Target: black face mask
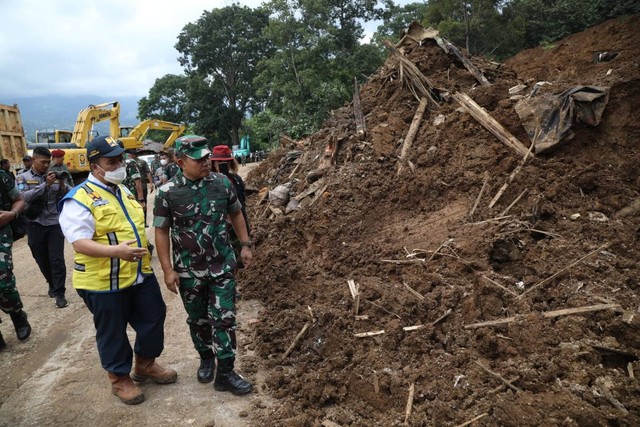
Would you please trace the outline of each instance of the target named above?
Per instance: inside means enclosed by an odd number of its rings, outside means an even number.
[[[229,174],[229,166],[227,162],[220,162],[219,161],[218,166],[220,173],[221,173],[228,176]]]

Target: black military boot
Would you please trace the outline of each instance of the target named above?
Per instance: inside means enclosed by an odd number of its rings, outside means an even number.
[[[30,336],[31,332],[31,327],[27,319],[27,314],[22,310],[18,311],[20,312],[10,313],[10,316],[13,322],[15,329],[17,338],[20,340],[25,340]]]
[[[205,358],[201,360],[200,365],[197,371],[197,378],[198,382],[203,383],[210,383],[214,378],[215,358]]]
[[[243,395],[252,391],[252,385],[241,376],[234,372],[234,358],[228,358],[224,359],[219,359],[218,364],[215,381],[213,386],[216,391],[229,391],[235,395]]]
[[[3,337],[0,331],[0,350],[4,350],[2,349],[6,348],[6,342],[5,342]]]

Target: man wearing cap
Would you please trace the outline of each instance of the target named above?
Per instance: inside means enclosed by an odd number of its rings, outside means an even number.
[[[25,155],[22,159],[24,167],[24,168],[19,169],[16,171],[16,175],[18,175],[31,169],[32,165],[32,157],[28,155]]]
[[[142,189],[143,197],[144,201],[145,227],[147,226],[147,208],[148,188],[149,184],[153,182],[149,165],[145,160],[138,158],[138,150],[131,150],[129,157],[134,160],[137,164],[140,173]],[[153,185],[152,188],[153,191]]]
[[[73,285],[93,316],[98,351],[103,368],[107,371],[113,393],[125,404],[138,404],[145,400],[144,394],[133,381],[142,382],[149,379],[161,385],[176,382],[177,373],[156,363],[164,347],[164,324],[166,309],[157,280],[151,268],[142,209],[134,196],[121,184],[126,174],[122,156],[124,149],[112,137],[98,136],[87,144],[87,155],[91,171],[87,181],[73,188],[62,200],[60,222],[65,236],[72,243],[75,253],[74,260]],[[137,333],[133,352],[127,336],[127,324]],[[135,363],[131,372],[134,352]]]
[[[231,149],[226,145],[215,145],[210,158],[215,172],[222,173],[233,183],[236,194],[242,206],[241,210],[244,218],[247,230],[250,236],[250,228],[246,211],[246,201],[245,186],[244,182],[238,173],[239,167],[237,160],[233,157]],[[237,258],[238,258],[242,249],[238,238],[231,227],[228,227],[231,243]]]
[[[141,176],[141,172],[135,159],[131,157],[134,150],[126,150],[126,177],[122,184],[126,186],[130,193],[133,194],[138,202],[142,207],[144,212],[146,212],[146,205],[144,197]],[[145,216],[145,227],[146,225],[146,214]]]
[[[60,149],[55,149],[51,151],[52,161],[49,167],[49,171],[53,171],[57,174],[56,176],[64,177],[69,187],[74,187],[74,182],[70,172],[68,168],[64,163],[65,150]]]
[[[178,138],[175,143],[178,166],[183,170],[158,189],[154,207],[155,242],[167,289],[175,293],[179,292],[188,315],[187,319],[193,343],[201,358],[200,366],[197,372],[197,380],[202,383],[212,382],[216,357],[218,362],[214,390],[229,391],[237,395],[249,393],[253,386],[234,371],[236,347],[235,294],[235,281],[233,273],[236,267],[236,259],[229,242],[226,221],[227,216],[242,243],[241,256],[246,268],[251,264],[251,246],[239,202],[230,181],[221,174],[211,174],[210,152],[205,138],[193,135]]]
[[[66,279],[67,275],[64,254],[64,239],[59,222],[58,202],[69,190],[65,179],[56,177],[54,172],[48,171],[51,160],[51,153],[46,147],[36,147],[33,151],[33,161],[31,169],[19,175],[16,179],[16,186],[21,192],[26,204],[25,217],[29,220],[27,228],[28,242],[32,255],[48,284],[48,296],[55,299],[55,306],[62,309],[68,305],[65,295],[66,291]]]

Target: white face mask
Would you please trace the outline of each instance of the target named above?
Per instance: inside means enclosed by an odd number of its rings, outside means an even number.
[[[125,166],[122,166],[113,171],[105,171],[101,168],[104,172],[104,178],[106,181],[116,185],[119,185],[125,179],[127,175]]]
[[[166,166],[168,164],[168,160],[164,159],[161,159],[160,162],[162,166]]]

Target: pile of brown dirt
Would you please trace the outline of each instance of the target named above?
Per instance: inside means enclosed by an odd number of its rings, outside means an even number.
[[[329,143],[338,148],[333,165],[322,171],[318,194],[303,198],[298,209],[286,214],[274,213],[256,193],[249,200],[255,246],[253,268],[240,272],[239,281],[244,297],[263,300],[266,310],[256,327],[254,343],[268,376],[260,391],[280,399],[281,405],[256,415],[270,425],[296,426],[319,425],[326,419],[341,425],[373,426],[402,425],[412,384],[415,390],[408,425],[454,426],[484,414],[474,425],[499,426],[581,426],[640,425],[640,388],[632,373],[640,371],[640,349],[638,209],[628,208],[639,196],[640,121],[636,115],[640,101],[640,16],[607,22],[559,42],[554,49],[525,51],[500,66],[475,61],[493,85],[481,87],[459,62],[432,43],[405,45],[404,54],[440,89],[465,92],[526,145],[530,144],[507,91],[512,86],[548,80],[554,93],[576,85],[610,86],[612,94],[599,127],[575,126],[575,139],[528,160],[493,208],[487,206],[523,157],[511,151],[453,101],[426,112],[408,160],[416,167],[397,176],[398,154],[419,102],[399,77],[397,61],[392,58],[361,88],[360,97],[367,128],[366,135],[356,135],[352,104],[334,112],[324,128],[295,147],[282,147],[249,175],[249,185],[271,188],[290,181],[293,196],[311,187],[306,176],[317,169]],[[593,52],[619,50],[619,55],[609,62],[592,63]],[[349,278],[360,286],[359,319],[355,318]],[[598,305],[583,313],[549,313],[557,310]],[[488,182],[472,218],[468,216],[487,176]],[[283,356],[306,323],[310,325],[287,357]],[[477,322],[508,319],[500,325],[472,327]],[[512,382],[510,389],[480,365]],[[383,330],[384,334],[360,338],[353,334]],[[444,115],[444,124],[433,124],[438,115]],[[505,216],[501,214],[526,190]],[[402,328],[422,324],[416,331]]]

